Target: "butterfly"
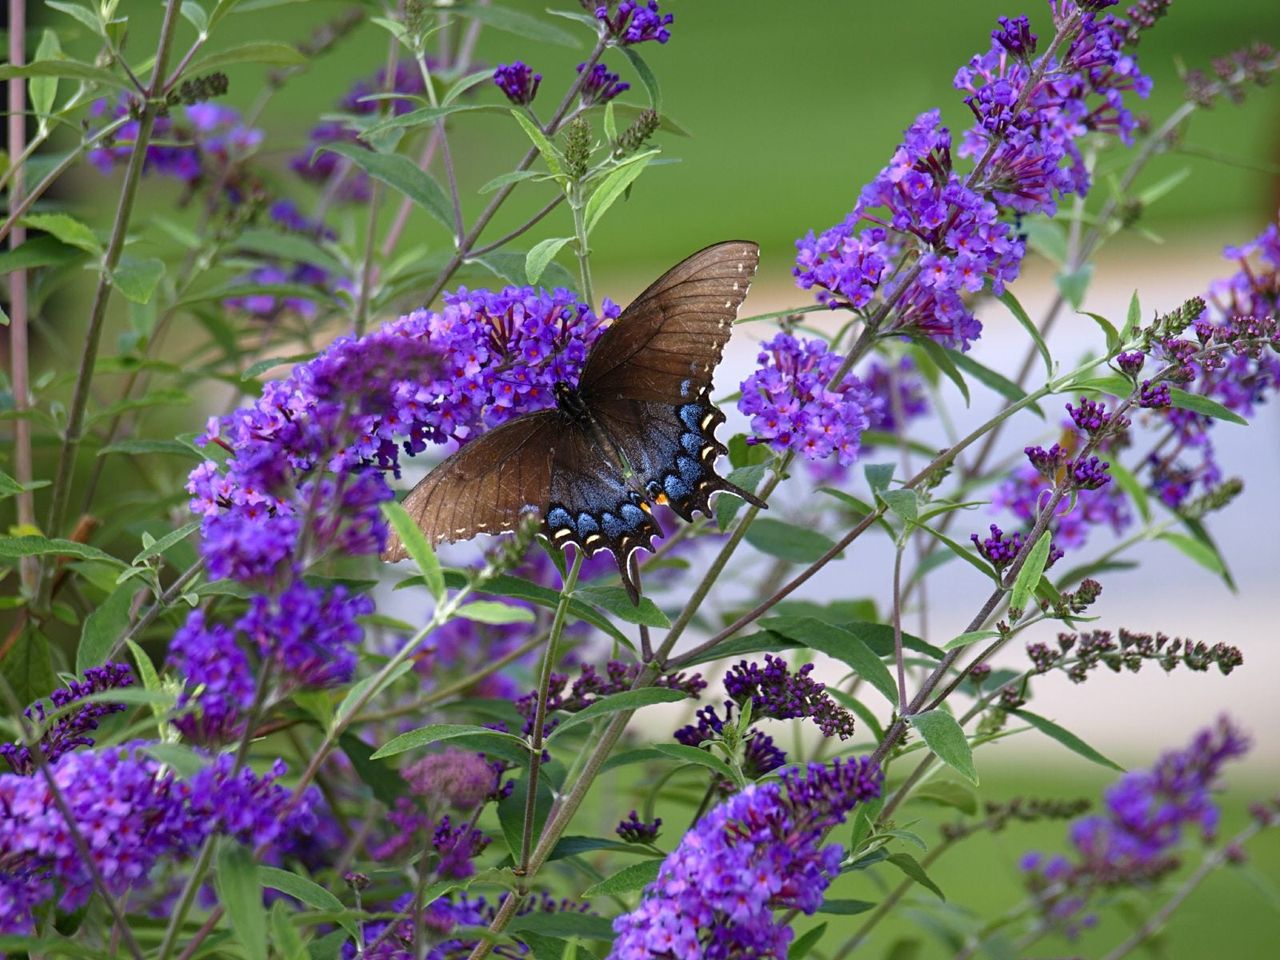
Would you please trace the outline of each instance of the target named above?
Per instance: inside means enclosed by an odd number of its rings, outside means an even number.
[[[541,516],[541,532],[558,549],[571,545],[588,555],[611,550],[632,603],[638,603],[639,590],[629,566],[634,551],[651,549],[663,532],[652,513],[652,504],[666,504],[688,522],[696,511],[708,514],[711,495],[727,491],[759,507],[766,504],[715,473],[715,461],[727,451],[714,432],[726,418],[708,399],[712,378],[760,258],[757,243],[730,240],[707,247],[677,264],[642,292],[590,348],[577,383],[555,383],[556,407],[519,416],[479,436],[433,469],[406,497],[402,506],[432,544],[511,531],[527,512]],[[382,558],[388,561],[404,559],[408,553],[393,532]]]

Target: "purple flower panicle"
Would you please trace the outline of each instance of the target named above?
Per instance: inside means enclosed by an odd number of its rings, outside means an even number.
[[[737,957],[784,957],[793,931],[775,915],[778,910],[796,909],[811,914],[821,905],[825,891],[840,867],[845,852],[838,844],[822,845],[827,829],[843,820],[856,804],[879,796],[883,774],[866,758],[824,765],[790,769],[779,782],[750,786],[704,815],[663,863],[657,880],[647,888],[637,909],[613,921],[618,935],[609,956],[613,960],[648,960],[661,957],[698,957],[721,960]]]
[[[502,91],[511,103],[518,106],[528,106],[536,96],[542,77],[541,73],[534,73],[531,67],[518,60],[509,65],[502,64],[497,67],[494,73],[494,82]]]
[[[85,703],[57,719],[52,726],[41,734],[38,747],[46,763],[53,763],[65,754],[81,746],[93,746],[94,740],[86,734],[97,729],[101,717],[126,710],[125,704],[105,702]],[[86,670],[82,681],[72,680],[63,688],[53,691],[48,698],[52,710],[47,710],[44,701],[38,701],[24,710],[24,717],[37,724],[43,724],[50,712],[65,708],[94,694],[132,686],[135,681],[129,665],[109,662]],[[0,755],[16,774],[31,775],[35,770],[35,760],[29,748],[19,743],[0,743]]]
[[[650,821],[641,820],[638,816],[637,811],[632,810],[627,819],[620,821],[615,830],[616,834],[626,843],[639,844],[652,844],[659,836],[662,823],[661,817]]]
[[[597,63],[588,72],[582,83],[580,95],[583,106],[603,104],[613,99],[630,88],[630,84],[620,80],[620,75],[609,71],[603,63]],[[580,75],[587,66],[584,62],[577,65],[577,71]]]
[[[595,9],[595,15],[611,38],[621,45],[630,45],[650,41],[666,44],[670,37],[668,26],[674,22],[674,15],[660,13],[657,0],[621,0],[611,13],[609,3],[602,3]]]
[[[730,697],[742,707],[749,700],[752,705],[751,717],[779,719],[811,718],[826,736],[838,736],[843,741],[853,734],[854,718],[850,712],[837,704],[825,690],[825,685],[811,678],[814,664],[806,664],[797,671],[790,671],[785,659],[766,653],[764,667],[757,662],[741,661],[729,670],[724,679],[725,688]]]
[[[818,340],[800,341],[786,333],[780,333],[764,345],[758,357],[759,367],[741,383],[740,411],[751,418],[752,443],[766,443],[779,452],[795,452],[814,462],[834,455],[839,464],[846,467],[858,458],[862,431],[869,428],[873,417],[880,417],[881,403],[857,377],[848,373],[838,386],[830,383],[844,359]]]

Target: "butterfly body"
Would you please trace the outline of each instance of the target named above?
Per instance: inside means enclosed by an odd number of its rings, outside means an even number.
[[[557,548],[572,545],[589,553],[610,549],[618,563],[624,583],[634,602],[639,594],[627,565],[634,550],[648,549],[663,532],[652,513],[652,504],[667,504],[687,522],[696,512],[709,513],[709,500],[717,492],[731,492],[761,507],[764,503],[716,474],[715,461],[727,451],[714,435],[724,416],[709,400],[710,381],[759,258],[753,243],[727,242],[707,248],[675,266],[636,299],[590,349],[578,383],[557,382],[554,408],[520,416],[478,437],[432,471],[406,498],[404,506],[432,543],[510,530],[524,513],[535,512],[542,518],[542,531]],[[404,548],[394,537],[382,557],[393,561],[404,557]]]

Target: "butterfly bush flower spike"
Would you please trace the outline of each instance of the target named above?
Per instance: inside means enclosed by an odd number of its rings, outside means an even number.
[[[695,824],[661,866],[658,879],[645,890],[637,909],[614,920],[615,938],[610,960],[645,960],[662,957],[723,959],[747,956],[784,957],[793,932],[777,914],[793,908],[811,915],[821,904],[825,890],[838,871],[845,851],[837,844],[822,844],[827,829],[843,821],[856,804],[879,797],[883,774],[866,758],[792,768],[777,782],[750,786],[712,809]]]
[[[510,65],[502,64],[497,67],[494,74],[494,82],[502,91],[511,103],[518,106],[526,106],[532,103],[537,93],[542,77],[541,73],[534,73],[532,69],[521,61],[516,61]]]
[[[880,417],[881,403],[856,376],[847,373],[838,387],[830,385],[844,359],[818,340],[801,341],[783,332],[764,345],[758,357],[759,368],[741,383],[740,411],[751,418],[752,443],[765,443],[780,452],[794,452],[814,461],[834,456],[840,465],[847,466],[859,457],[861,433],[871,425],[872,417]]]

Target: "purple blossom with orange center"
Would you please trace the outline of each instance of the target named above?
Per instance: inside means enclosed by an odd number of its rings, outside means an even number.
[[[825,890],[839,870],[845,852],[839,844],[824,844],[827,830],[844,820],[856,804],[879,797],[883,776],[878,767],[867,758],[792,768],[777,782],[751,786],[718,805],[701,818],[663,862],[657,880],[646,888],[637,909],[614,920],[616,935],[609,960],[645,960],[662,957],[698,957],[715,960],[743,957],[784,957],[794,932],[777,913],[794,909],[811,915],[822,903]]]
[[[759,367],[742,383],[738,409],[751,418],[751,443],[765,443],[780,452],[794,452],[812,461],[834,456],[839,464],[847,466],[857,460],[862,432],[870,427],[872,416],[880,417],[880,403],[857,377],[847,373],[838,386],[830,383],[844,359],[818,340],[799,341],[789,334],[780,333],[764,345],[758,357]]]

